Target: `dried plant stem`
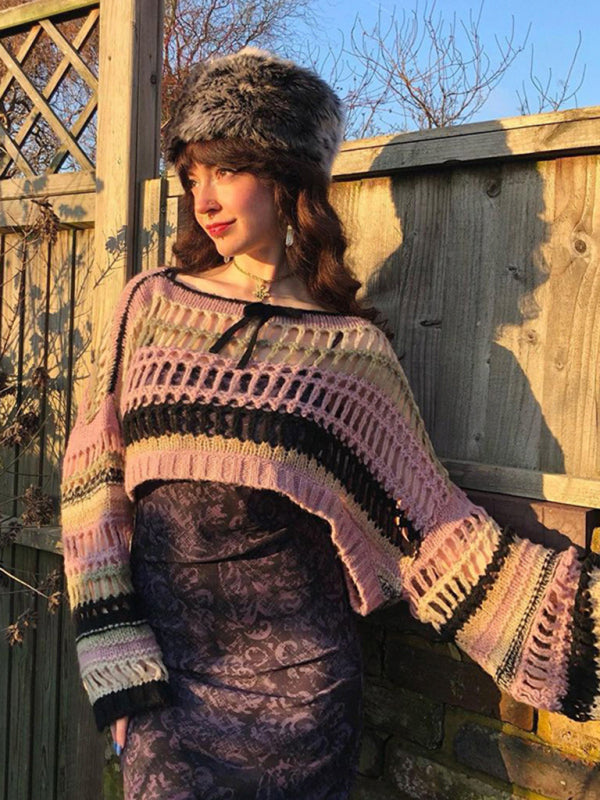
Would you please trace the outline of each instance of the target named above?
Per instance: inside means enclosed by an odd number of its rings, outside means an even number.
[[[46,595],[42,592],[36,588],[24,581],[0,566],[0,572],[1,572],[17,582],[25,586],[30,590],[34,592],[48,600],[51,600],[50,596]]]

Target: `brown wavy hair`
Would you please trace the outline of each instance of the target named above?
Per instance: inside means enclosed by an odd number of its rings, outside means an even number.
[[[294,244],[285,251],[290,271],[303,281],[314,300],[327,309],[366,318],[381,328],[390,340],[393,334],[377,309],[359,302],[355,296],[361,285],[344,260],[347,242],[341,221],[328,199],[329,180],[317,165],[253,145],[247,141],[232,138],[188,143],[182,146],[175,159],[175,167],[185,192],[182,202],[182,218],[173,252],[177,258],[179,271],[183,274],[198,274],[222,263],[223,259],[210,238],[196,221],[189,174],[195,162],[210,166],[220,166],[251,173],[267,181],[273,188],[275,207],[283,231],[290,224],[294,231]]]

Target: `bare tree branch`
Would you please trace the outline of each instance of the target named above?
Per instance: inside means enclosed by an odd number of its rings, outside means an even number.
[[[476,16],[470,11],[468,22],[461,21],[458,28],[456,14],[448,21],[436,13],[435,0],[430,6],[426,2],[421,15],[418,2],[410,13],[404,12],[400,21],[393,12],[388,23],[383,21],[381,9],[374,26],[368,31],[358,19],[353,28],[347,56],[353,59],[372,75],[372,83],[377,85],[377,94],[386,100],[379,104],[389,110],[395,122],[398,116],[420,128],[442,127],[467,121],[478,111],[524,47],[529,33],[529,29],[522,42],[515,43],[514,18],[509,33],[501,43],[496,37],[498,52],[494,60],[488,55],[481,41],[480,30],[483,1]]]
[[[585,78],[586,66],[583,66],[580,80],[575,88],[571,88],[575,66],[582,42],[582,32],[578,30],[578,42],[572,57],[565,77],[557,81],[556,86],[552,88],[552,68],[548,67],[548,76],[545,84],[534,72],[534,46],[531,47],[529,78],[536,92],[537,107],[533,110],[527,94],[527,90],[524,81],[522,85],[522,95],[517,91],[520,114],[524,115],[546,111],[555,111],[573,99],[577,105],[577,93],[582,86]]]

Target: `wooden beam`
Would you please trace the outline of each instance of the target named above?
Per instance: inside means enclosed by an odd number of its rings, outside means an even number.
[[[93,192],[88,194],[62,195],[47,196],[61,224],[79,228],[88,228],[93,226],[95,214],[95,196]],[[4,201],[0,204],[0,231],[11,231],[30,224],[32,219],[32,208],[30,195],[19,199]]]
[[[17,28],[45,18],[60,16],[80,10],[99,6],[98,0],[94,2],[89,0],[34,0],[34,2],[27,3],[17,7],[0,11],[0,33],[7,36],[12,28]]]
[[[429,130],[397,134],[346,142],[342,146],[333,166],[333,178],[338,180],[367,175],[371,177],[407,170],[528,157],[538,160],[567,154],[600,152],[600,105],[564,111],[509,118]]]
[[[62,555],[63,549],[61,538],[61,528],[52,526],[32,527],[24,526],[17,534],[15,543],[35,549]]]
[[[551,474],[516,468],[447,459],[442,459],[453,481],[463,488],[531,498],[570,505],[600,508],[600,480],[580,478],[566,475]]]
[[[95,193],[95,180],[92,172],[72,172],[53,175],[36,176],[32,179],[28,178],[13,178],[0,181],[0,201],[20,199],[24,196],[33,197],[44,197],[56,195],[73,195],[81,193]]]
[[[102,302],[92,303],[92,326],[95,336],[99,335],[125,283],[135,272],[135,239],[139,217],[138,207],[141,183],[158,175],[159,159],[160,79],[161,75],[163,0],[103,0],[100,18],[100,72],[97,138],[95,275],[90,285],[102,285]]]

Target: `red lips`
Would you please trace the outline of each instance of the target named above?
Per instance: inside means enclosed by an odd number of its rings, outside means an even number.
[[[221,234],[231,226],[234,222],[227,222],[223,223],[216,223],[205,227],[210,236],[217,236]]]

